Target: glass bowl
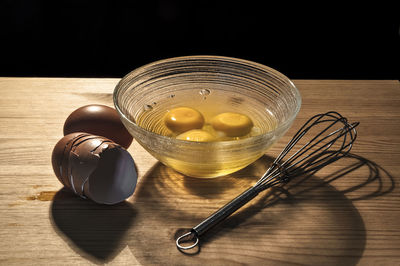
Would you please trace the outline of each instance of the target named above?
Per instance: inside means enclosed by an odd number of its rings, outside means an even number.
[[[164,164],[185,175],[195,177],[209,178],[225,175],[240,170],[260,158],[290,127],[300,109],[301,103],[301,97],[296,87],[287,77],[275,70],[257,63],[241,59],[217,56],[188,56],[167,59],[154,62],[138,68],[123,77],[114,90],[113,98],[116,109],[120,115],[122,121],[130,133],[147,151]],[[231,140],[208,142],[196,142],[176,139],[162,132],[162,119],[167,111],[172,108],[181,106],[193,106],[207,117],[211,117],[221,112],[235,112],[247,114],[254,121],[254,127],[250,137]]]

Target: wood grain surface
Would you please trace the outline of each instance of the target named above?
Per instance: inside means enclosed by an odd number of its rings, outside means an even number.
[[[119,265],[234,265],[238,264],[261,265],[400,265],[400,87],[398,81],[358,81],[294,80],[304,98],[302,108],[292,128],[265,156],[245,169],[231,175],[210,180],[187,178],[160,164],[135,142],[129,149],[136,162],[140,177],[134,195],[125,202],[114,206],[103,206],[81,199],[64,189],[55,176],[50,163],[51,152],[55,144],[62,136],[63,124],[69,113],[81,106],[93,103],[112,105],[112,93],[118,79],[10,78],[0,78],[0,265],[89,265],[96,264]],[[256,181],[271,161],[280,151],[298,128],[309,116],[334,109],[353,121],[360,121],[359,136],[350,156],[334,163],[308,178],[295,180],[283,189],[266,191],[206,236],[199,251],[190,255],[183,254],[176,249],[174,239],[183,230],[194,226]]]

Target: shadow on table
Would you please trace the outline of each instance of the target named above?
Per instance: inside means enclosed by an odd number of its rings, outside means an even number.
[[[58,234],[66,241],[73,250],[82,256],[97,264],[102,264],[114,258],[127,244],[123,245],[123,239],[126,232],[133,223],[135,218],[136,211],[130,202],[124,202],[111,206],[97,204],[89,200],[85,200],[80,198],[65,188],[57,192],[51,205],[50,212],[53,226]]]
[[[364,167],[368,170],[365,179],[360,180],[360,183],[352,184],[340,190],[340,192],[346,195],[350,200],[354,201],[365,200],[376,197],[381,196],[390,192],[395,188],[395,183],[394,179],[389,172],[374,162],[355,154],[350,153],[342,160],[347,161],[348,165],[329,175],[322,177],[323,183],[308,189],[314,189],[323,185],[333,183],[340,178],[344,178],[348,174]],[[298,185],[307,179],[307,176],[306,176],[292,185]],[[356,191],[358,195],[349,195]],[[308,190],[304,190],[302,193],[306,192]]]
[[[183,255],[175,247],[174,240],[183,232],[196,225],[257,181],[272,162],[272,158],[265,156],[250,166],[236,173],[216,179],[197,179],[186,177],[161,164],[156,164],[143,178],[135,196],[141,201],[135,205],[139,210],[156,209],[151,217],[145,217],[147,222],[159,230],[141,230],[139,235],[133,228],[128,239],[128,246],[141,263],[164,263],[165,254],[170,254],[168,263],[177,264],[208,264],[219,265],[240,263],[265,264],[297,263],[327,265],[355,265],[362,256],[366,242],[366,232],[364,222],[353,201],[372,198],[386,194],[394,189],[395,183],[389,173],[373,162],[351,153],[347,158],[341,159],[341,168],[334,173],[327,175],[320,173],[297,178],[284,187],[277,187],[264,192],[229,218],[201,238],[201,248],[189,253],[190,257]],[[152,249],[150,257],[148,248],[156,243],[158,248]],[[342,181],[350,175],[348,181]],[[339,178],[341,182],[335,183]]]
[[[111,206],[101,205],[82,199],[65,189],[58,191],[53,200],[50,210],[50,216],[55,230],[75,252],[96,264],[101,264],[111,261],[127,244],[137,260],[143,264],[187,264],[196,265],[207,264],[220,265],[244,263],[270,265],[294,263],[324,265],[356,265],[363,254],[366,242],[366,232],[363,220],[353,202],[380,196],[392,191],[395,186],[394,180],[389,173],[375,163],[353,154],[341,160],[341,168],[331,174],[316,173],[293,180],[284,187],[277,187],[264,192],[222,223],[207,233],[201,240],[201,247],[188,257],[177,250],[174,243],[176,237],[189,228],[196,225],[257,181],[273,161],[271,157],[265,156],[246,168],[231,175],[214,179],[199,179],[186,177],[159,163],[149,170],[139,183],[133,198],[134,203],[126,202]]]

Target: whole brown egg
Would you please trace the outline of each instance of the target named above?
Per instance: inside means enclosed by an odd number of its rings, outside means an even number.
[[[103,105],[94,104],[81,107],[72,112],[65,121],[63,130],[65,135],[76,132],[84,132],[105,137],[110,139],[119,144],[125,148],[128,148],[132,142],[133,138],[124,126],[116,110],[110,107]]]

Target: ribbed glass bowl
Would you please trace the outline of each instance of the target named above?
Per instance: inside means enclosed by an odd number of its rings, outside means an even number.
[[[240,59],[216,56],[189,56],[172,58],[154,62],[138,68],[125,76],[116,86],[113,97],[115,106],[121,117],[122,122],[133,136],[147,151],[164,164],[188,176],[208,178],[225,175],[241,169],[252,163],[260,157],[288,130],[300,109],[301,103],[301,97],[296,87],[287,77],[275,70],[257,63]],[[247,114],[253,121],[260,134],[247,138],[227,141],[207,142],[195,142],[177,139],[153,132],[151,128],[162,122],[163,115],[170,109],[176,107],[194,105],[199,111],[214,114],[225,112],[235,112]]]

